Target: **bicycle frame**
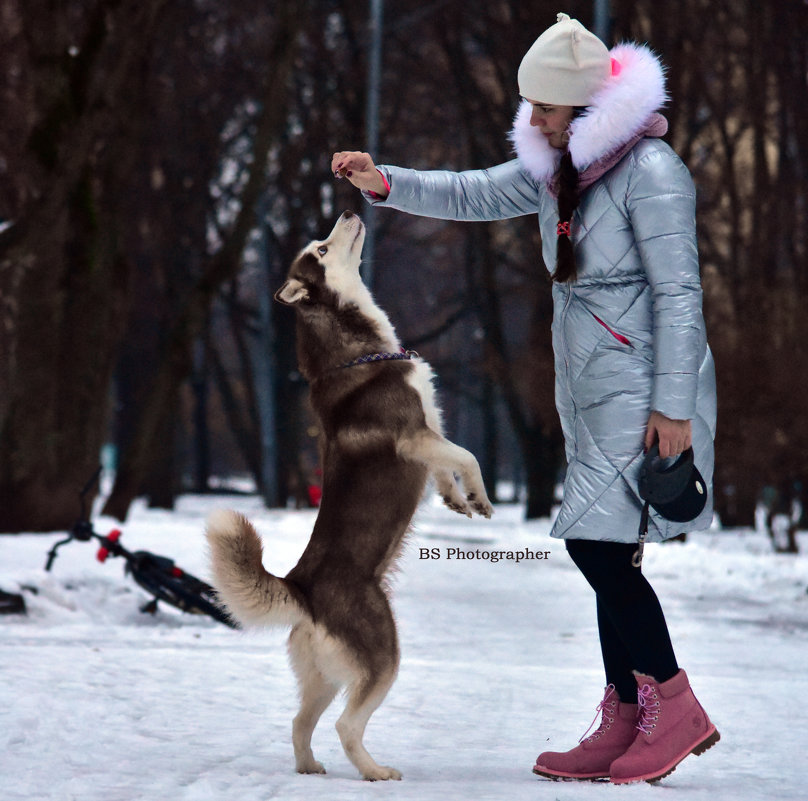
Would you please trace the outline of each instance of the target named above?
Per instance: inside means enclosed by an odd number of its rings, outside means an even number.
[[[209,584],[182,570],[169,558],[146,551],[131,552],[120,543],[121,531],[115,528],[105,535],[96,534],[92,523],[88,518],[86,496],[98,480],[101,470],[100,466],[80,493],[81,515],[72,528],[68,537],[54,544],[48,554],[45,570],[50,571],[61,547],[75,540],[84,541],[97,540],[100,545],[96,557],[103,564],[110,556],[123,558],[126,562],[125,573],[132,576],[136,583],[154,598],[140,610],[154,614],[157,609],[157,602],[162,600],[185,612],[207,615],[232,628],[240,628],[216,603],[215,591]]]

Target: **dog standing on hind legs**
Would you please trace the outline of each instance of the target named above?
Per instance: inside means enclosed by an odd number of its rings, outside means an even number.
[[[362,744],[366,725],[394,682],[400,659],[395,623],[385,587],[385,576],[396,558],[431,474],[447,506],[470,517],[473,511],[488,518],[492,512],[474,456],[445,438],[434,398],[431,368],[415,354],[404,352],[389,321],[360,279],[359,266],[365,228],[358,216],[345,211],[326,240],[311,242],[296,258],[276,299],[296,309],[299,368],[310,384],[311,400],[322,430],[323,496],[311,538],[297,565],[282,579],[263,568],[261,540],[248,520],[234,511],[212,512],[207,527],[214,583],[220,598],[234,618],[244,625],[291,625],[288,649],[300,692],[300,709],[292,724],[296,769],[302,773],[325,773],[311,751],[311,738],[318,719],[343,687],[347,692],[347,704],[336,725],[345,753],[366,780],[401,779],[398,770],[377,764]],[[462,492],[454,477],[460,476]]]

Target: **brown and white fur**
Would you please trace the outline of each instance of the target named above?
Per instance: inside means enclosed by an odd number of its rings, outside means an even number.
[[[375,362],[348,367],[341,366],[365,354],[400,351],[400,344],[389,321],[360,279],[359,266],[365,228],[358,216],[345,211],[326,240],[311,242],[297,257],[275,299],[296,308],[299,367],[310,383],[311,399],[322,429],[323,495],[311,538],[297,565],[282,579],[263,568],[261,540],[249,522],[234,511],[216,511],[209,517],[207,530],[215,587],[230,613],[243,625],[292,625],[288,646],[300,693],[300,709],[293,723],[293,743],[298,773],[325,773],[311,751],[311,735],[319,719],[340,689],[346,689],[347,706],[335,725],[346,754],[366,780],[401,779],[400,771],[377,764],[362,745],[366,725],[394,682],[399,664],[398,639],[383,579],[397,555],[431,473],[447,506],[470,517],[472,510],[489,518],[492,511],[475,457],[443,436],[439,411],[435,403],[430,366],[420,359]]]

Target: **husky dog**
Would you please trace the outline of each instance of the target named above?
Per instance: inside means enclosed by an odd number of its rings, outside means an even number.
[[[346,689],[347,706],[335,725],[346,754],[366,780],[401,779],[400,771],[377,764],[362,745],[366,725],[394,682],[400,661],[397,634],[384,580],[399,551],[430,474],[447,506],[470,517],[472,511],[489,518],[492,511],[474,455],[445,439],[433,392],[431,368],[415,354],[403,352],[390,322],[360,279],[359,267],[365,229],[359,217],[346,210],[327,239],[310,243],[297,257],[275,299],[296,308],[299,368],[310,384],[312,405],[320,420],[323,479],[322,501],[310,540],[297,565],[282,579],[263,568],[261,540],[247,519],[233,511],[213,511],[207,525],[214,582],[220,598],[234,618],[244,625],[291,625],[288,650],[298,683],[301,703],[291,731],[298,773],[325,773],[311,751],[311,737],[318,720],[340,689]],[[455,481],[455,474],[461,477],[463,492]]]

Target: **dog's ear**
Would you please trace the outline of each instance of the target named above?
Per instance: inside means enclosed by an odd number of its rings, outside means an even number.
[[[308,299],[309,295],[308,291],[305,285],[297,279],[289,278],[284,284],[274,295],[275,300],[288,305],[294,305],[303,300]]]

